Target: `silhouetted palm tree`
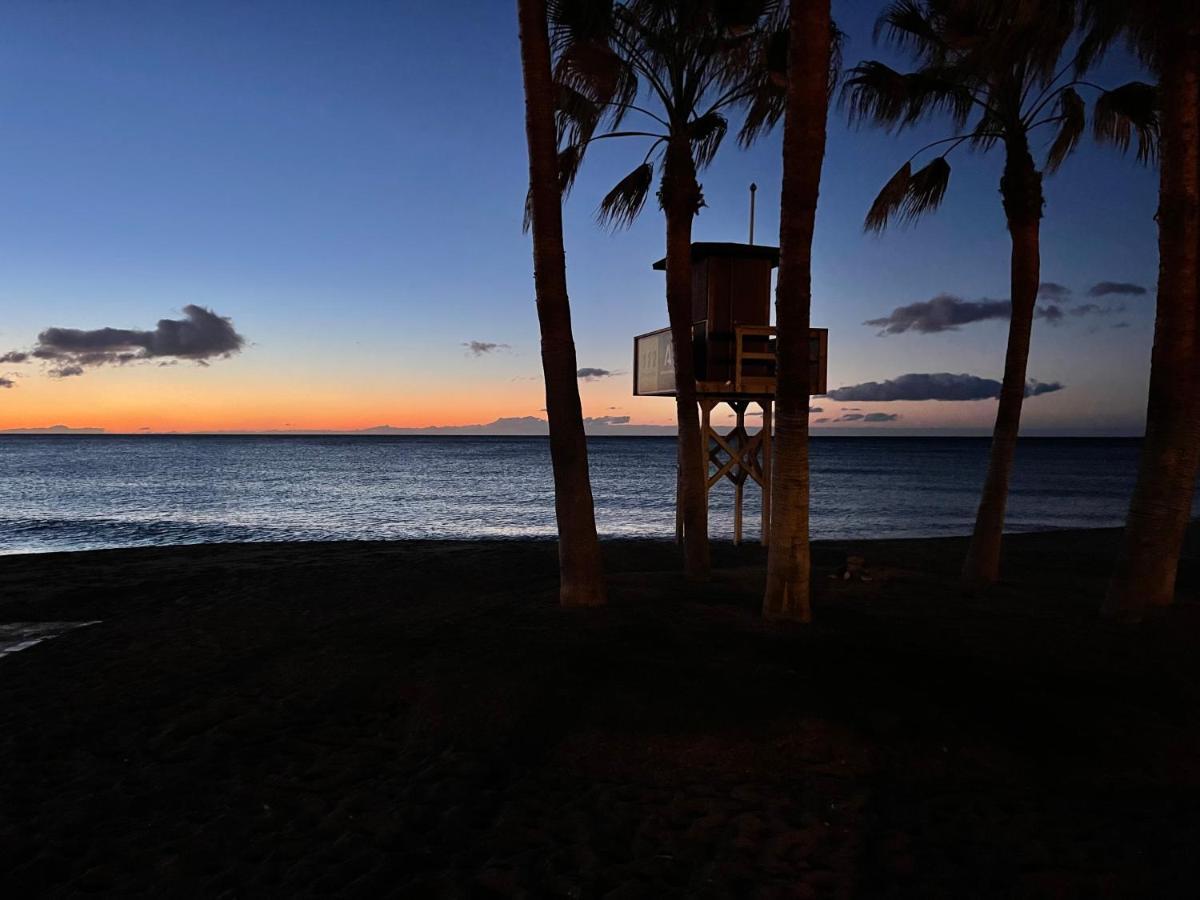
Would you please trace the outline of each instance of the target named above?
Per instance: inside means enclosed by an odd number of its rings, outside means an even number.
[[[666,296],[675,363],[681,504],[686,575],[706,579],[710,569],[706,503],[706,449],[701,446],[692,343],[691,252],[692,221],[705,202],[696,174],[711,163],[729,129],[725,113],[734,107],[747,109],[739,140],[745,145],[774,125],[783,112],[783,90],[766,63],[786,50],[782,4],[776,0],[551,0],[551,23],[559,101],[559,158],[564,188],[569,188],[590,145],[602,139],[639,138],[649,144],[640,163],[600,201],[599,221],[613,227],[628,226],[641,212],[658,176],[658,200],[666,219]],[[647,124],[636,128],[621,128],[631,115]]]
[[[605,603],[605,593],[588,467],[587,448],[577,382],[577,365],[566,282],[556,141],[555,98],[545,0],[517,0],[526,106],[526,128],[530,165],[528,217],[533,233],[534,274],[555,492],[555,505],[559,536],[560,578],[560,602],[565,606],[589,606]]]
[[[1077,88],[1097,87],[1077,79],[1065,81],[1076,60],[1060,68],[1060,58],[1077,25],[1073,4],[997,0],[901,0],[888,6],[875,30],[915,58],[916,69],[901,73],[878,61],[863,62],[852,70],[845,87],[851,119],[899,129],[942,113],[953,119],[957,134],[920,148],[885,185],[866,216],[866,228],[881,231],[895,214],[909,221],[937,208],[946,190],[951,171],[946,156],[964,143],[980,152],[1003,146],[1005,163],[999,188],[1011,238],[1011,316],[1005,364],[987,475],[963,572],[964,582],[972,586],[988,585],[997,579],[1006,500],[1026,386],[1026,370],[1040,274],[1040,221],[1043,207],[1042,174],[1032,156],[1029,137],[1039,128],[1054,126],[1057,130],[1044,166],[1054,172],[1074,149],[1086,126],[1086,103]],[[1153,153],[1152,124],[1139,117],[1147,85],[1130,85],[1101,95],[1096,104],[1097,121],[1139,124],[1139,157],[1146,161]],[[914,172],[912,159],[936,147],[938,155]]]
[[[786,106],[783,141],[783,173],[780,220],[780,263],[776,301],[777,343],[776,444],[771,484],[772,498],[767,580],[763,609],[764,616],[810,622],[809,476],[808,435],[810,383],[811,251],[826,135],[832,49],[836,39],[830,15],[830,0],[792,0],[789,30]]]
[[[1165,606],[1174,601],[1177,571],[1200,464],[1200,6],[1192,0],[1143,0],[1133,3],[1110,0],[1086,0],[1087,33],[1082,52],[1085,62],[1122,36],[1159,78],[1161,134],[1158,222],[1160,263],[1146,430],[1138,476],[1122,544],[1103,610],[1129,620],[1140,620],[1145,606]],[[1123,118],[1116,118],[1102,134],[1122,146],[1130,142],[1130,127]]]

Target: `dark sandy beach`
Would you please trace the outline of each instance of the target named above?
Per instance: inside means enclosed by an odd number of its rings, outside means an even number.
[[[0,660],[0,881],[8,898],[83,894],[258,897],[333,894],[367,897],[1194,897],[1200,894],[1200,569],[1194,539],[1182,581],[1183,604],[1134,629],[1107,624],[1095,612],[1117,539],[1115,531],[1009,537],[1006,582],[987,597],[964,597],[954,584],[962,540],[818,544],[816,625],[766,627],[757,615],[763,571],[760,548],[717,547],[714,583],[689,587],[675,574],[674,547],[652,543],[608,543],[612,604],[606,609],[563,612],[556,607],[552,543],[385,543],[225,545],[0,558],[0,622],[101,620]],[[872,582],[829,580],[849,551],[865,556]]]

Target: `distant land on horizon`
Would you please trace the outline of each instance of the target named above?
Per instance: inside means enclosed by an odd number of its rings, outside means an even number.
[[[486,424],[406,427],[383,425],[353,430],[321,429],[290,429],[182,431],[155,431],[146,427],[135,431],[111,431],[97,427],[77,427],[59,424],[49,426],[2,429],[0,435],[131,436],[470,436],[538,437],[548,435],[546,420],[535,416],[498,418]],[[817,437],[991,437],[987,429],[877,427],[851,425],[847,426],[810,426],[810,432]],[[585,418],[585,429],[588,436],[675,437],[675,426],[631,423],[628,416],[608,416],[597,418]],[[1043,429],[1022,431],[1022,437],[1141,438],[1142,434],[1105,431],[1064,433]],[[748,431],[755,434],[757,427],[751,427]]]

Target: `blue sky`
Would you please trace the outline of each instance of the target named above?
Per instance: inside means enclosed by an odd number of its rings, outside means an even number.
[[[419,2],[10,2],[0,8],[0,184],[0,350],[29,346],[45,326],[146,328],[194,303],[231,317],[250,343],[240,355],[209,366],[111,368],[70,379],[49,379],[30,368],[0,398],[0,423],[173,427],[228,422],[229,427],[413,425],[539,414],[540,385],[528,239],[519,228],[527,175],[514,3],[501,0]],[[1006,325],[992,321],[941,334],[879,337],[862,321],[946,291],[969,299],[1008,296],[1008,241],[997,191],[1001,159],[958,151],[944,208],[917,226],[865,236],[861,219],[878,189],[913,149],[947,132],[944,124],[891,136],[872,130],[851,131],[837,109],[831,118],[814,257],[814,323],[830,327],[830,385],[835,386],[917,372],[960,372],[1000,377]],[[1152,293],[1127,300],[1126,329],[1085,318],[1036,329],[1029,374],[1067,387],[1026,404],[1029,431],[1131,433],[1141,429],[1153,316],[1155,173],[1087,143],[1059,174],[1047,177],[1042,277],[1082,291],[1099,280],[1138,282]],[[595,203],[641,157],[637,144],[611,141],[593,150],[566,206],[568,265],[580,365],[628,372],[632,335],[665,325],[661,274],[649,269],[664,245],[661,214],[649,206],[633,228],[612,235],[595,226]],[[744,152],[730,140],[702,179],[708,205],[694,225],[697,240],[745,240],[749,181],[759,183],[758,240],[769,241],[777,229],[779,135]],[[994,402],[869,405],[902,411],[896,428],[989,428]],[[617,411],[649,424],[671,420],[669,401],[631,398],[627,376],[580,385],[588,415]],[[835,2],[835,16],[848,35],[846,62],[882,55],[869,38],[879,4]],[[1113,85],[1137,74],[1119,59],[1095,77]],[[476,358],[462,347],[471,339],[510,345]]]

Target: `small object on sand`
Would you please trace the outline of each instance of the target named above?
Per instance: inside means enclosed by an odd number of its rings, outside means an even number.
[[[838,578],[845,581],[856,580],[867,582],[872,580],[870,576],[866,573],[865,559],[860,556],[851,556],[846,557],[845,564],[830,578]]]

